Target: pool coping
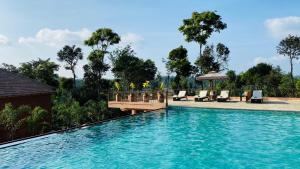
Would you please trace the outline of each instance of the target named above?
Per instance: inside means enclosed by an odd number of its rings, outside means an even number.
[[[227,109],[232,110],[242,110],[257,111],[268,111],[269,113],[269,111],[273,112],[271,111],[276,112],[285,112],[296,113],[300,113],[300,110],[273,110],[259,109],[243,108],[233,108],[227,107],[229,108],[214,107],[210,107],[200,106],[202,107],[187,105],[174,105],[170,104],[169,107],[178,107],[193,108],[199,108],[210,109],[214,109],[229,110]]]

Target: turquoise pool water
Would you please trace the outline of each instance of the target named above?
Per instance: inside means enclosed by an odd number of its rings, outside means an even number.
[[[171,107],[168,113],[164,112],[146,113],[131,117],[127,117],[112,121],[88,128],[60,134],[55,134],[42,138],[35,139],[21,144],[0,149],[0,168],[119,168],[151,168],[155,169],[160,168],[243,168],[300,168],[300,113],[284,112],[258,111],[234,110],[206,109]]]

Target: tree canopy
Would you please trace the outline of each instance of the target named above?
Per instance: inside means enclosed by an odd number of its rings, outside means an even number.
[[[195,64],[200,70],[200,73],[203,74],[207,73],[210,71],[215,71],[217,72],[222,71],[227,69],[230,51],[224,44],[220,43],[218,45],[217,43],[216,49],[213,45],[209,46],[206,46],[204,50],[202,55],[196,59]]]
[[[73,75],[73,84],[74,88],[76,84],[76,77],[75,68],[77,64],[78,60],[82,60],[83,58],[83,54],[81,48],[74,46],[76,45],[70,46],[66,45],[57,53],[59,62],[60,61],[62,61],[66,62],[65,69],[67,70],[71,70]]]
[[[206,11],[201,13],[197,12],[193,12],[191,18],[183,20],[183,25],[179,26],[179,31],[181,31],[185,37],[186,42],[190,42],[194,41],[200,45],[200,55],[198,56],[201,56],[202,49],[202,45],[204,45],[207,43],[207,39],[211,36],[213,32],[219,32],[224,29],[227,28],[227,24],[223,22],[222,21],[222,17],[214,12],[212,11]]]
[[[19,71],[17,67],[13,65],[9,64],[3,63],[2,64],[0,67],[0,69],[7,70],[5,71],[13,72],[17,73]]]
[[[38,60],[34,60],[29,62],[24,63],[23,62],[19,68],[19,72],[30,78],[35,79],[43,83],[47,84],[51,86],[57,87],[58,85],[58,74],[55,72],[59,70],[59,65],[55,63],[50,61],[50,58],[45,60],[39,58]]]
[[[154,80],[157,70],[157,68],[152,60],[146,59],[148,60],[144,60],[137,57],[135,53],[130,46],[126,46],[125,48],[118,49],[114,51],[112,57],[111,56],[112,64],[112,71],[115,77],[119,79],[120,79],[122,84],[128,87],[130,83],[132,83],[136,84],[137,88],[141,88],[143,82],[148,81]]]
[[[291,35],[289,35],[289,36],[282,40],[277,47],[277,51],[279,55],[280,54],[288,57],[290,61],[290,75],[292,83],[291,88],[292,86],[293,91],[293,95],[295,95],[295,90],[296,90],[294,77],[293,74],[293,60],[297,60],[299,59],[300,51],[300,37]]]
[[[108,50],[109,46],[111,46],[115,44],[118,44],[120,41],[121,40],[118,34],[114,32],[109,28],[101,28],[92,33],[91,37],[86,40],[85,41],[85,45],[89,46],[96,50],[100,50],[105,52]]]
[[[119,35],[108,28],[101,28],[92,33],[91,37],[86,40],[85,43],[86,45],[91,47],[93,49],[92,50],[88,57],[88,64],[84,65],[84,72],[85,70],[84,77],[85,85],[86,85],[91,88],[97,88],[97,94],[99,99],[100,95],[100,92],[103,80],[102,81],[102,76],[110,69],[109,65],[105,63],[105,56],[109,53],[108,49],[109,47],[119,43],[120,39]]]

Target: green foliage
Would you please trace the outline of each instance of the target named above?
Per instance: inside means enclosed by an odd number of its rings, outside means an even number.
[[[112,62],[112,71],[115,77],[119,79],[123,84],[124,88],[128,88],[129,83],[132,82],[136,84],[137,88],[141,89],[142,83],[142,82],[147,81],[152,81],[155,77],[155,75],[157,71],[157,69],[154,62],[150,60],[144,60],[137,57],[136,57],[134,52],[129,45],[124,48],[115,50],[111,58]]]
[[[180,46],[180,47],[174,49],[169,53],[168,60],[166,64],[168,71],[176,73],[176,76],[173,81],[174,81],[171,85],[173,89],[186,88],[187,84],[186,83],[186,78],[191,75],[193,71],[193,67],[189,61],[187,55],[187,51],[184,47]]]
[[[195,64],[200,70],[201,71],[200,74],[205,74],[211,71],[215,71],[218,72],[223,71],[227,69],[228,60],[230,52],[230,51],[224,44],[218,43],[216,49],[213,45],[209,46],[206,46],[204,50],[202,55],[196,59]]]
[[[299,59],[300,51],[300,37],[291,35],[289,35],[289,36],[282,40],[277,47],[277,52],[282,55],[290,57],[290,59]]]
[[[116,90],[119,91],[120,91],[121,87],[120,83],[116,82],[114,84]]]
[[[300,79],[298,79],[296,83],[297,95],[299,98],[300,96]]]
[[[2,63],[1,67],[0,65],[0,69],[1,69],[11,72],[18,73],[19,71],[17,67],[16,66],[4,63]]]
[[[50,61],[50,59],[43,60],[41,59],[37,59],[39,60],[34,60],[30,62],[24,63],[22,63],[19,69],[20,73],[21,73],[30,78],[35,79],[43,83],[47,84],[51,86],[57,87],[58,85],[58,75],[54,72],[58,71],[59,67],[60,66],[55,63]]]
[[[71,70],[73,75],[73,80],[74,88],[76,85],[76,79],[75,68],[77,64],[78,60],[82,60],[83,58],[83,54],[81,48],[74,46],[76,45],[70,46],[66,45],[57,53],[58,57],[58,60],[62,62],[62,61],[66,62],[65,69],[67,70]]]
[[[163,91],[164,89],[164,83],[162,81],[159,86],[159,91]]]
[[[73,84],[73,79],[71,78],[66,78],[62,77],[60,78],[59,79],[59,89],[62,90],[71,91],[73,88],[74,82]]]
[[[104,59],[106,55],[110,53],[108,50],[109,47],[119,43],[120,39],[119,35],[108,28],[101,28],[93,32],[91,37],[86,40],[85,43],[86,45],[91,47],[93,51],[89,54],[88,59],[89,63],[83,66],[85,72],[84,75],[85,86],[91,89],[97,89],[97,99],[100,100],[101,96],[100,92],[102,87],[103,80],[102,77],[105,73],[105,72],[109,70],[109,65],[105,63]]]
[[[277,51],[279,55],[280,54],[288,57],[290,61],[290,72],[292,93],[295,97],[296,92],[295,94],[296,87],[295,86],[295,81],[293,75],[293,61],[294,59],[298,60],[299,59],[300,51],[300,37],[296,36],[289,35],[289,36],[282,40],[277,47]]]
[[[62,128],[62,129],[79,126],[81,123],[82,114],[81,113],[82,110],[80,106],[79,102],[75,101],[73,98],[69,97],[64,97],[66,98],[57,98],[54,103],[54,105],[52,108],[53,118],[55,128]]]
[[[279,88],[281,93],[282,93],[282,96],[294,96],[294,91],[292,87],[293,85],[293,83],[290,77],[290,75],[284,75],[281,80],[279,84]]]
[[[35,107],[31,112],[31,113],[27,118],[27,124],[29,128],[29,131],[33,134],[38,134],[43,133],[49,129],[50,128],[50,124],[47,121],[48,116],[48,112],[44,109],[40,107]]]
[[[129,86],[130,86],[130,89],[134,90],[136,88],[135,84],[131,82]]]
[[[283,81],[283,73],[282,73],[280,68],[278,67],[274,67],[271,65],[264,63],[260,63],[255,66],[250,68],[244,73],[243,72],[240,76],[240,82],[238,83],[242,83],[244,88],[251,89],[260,89],[264,90],[264,95],[269,96],[287,96],[290,94],[285,91],[281,91],[279,85],[284,82],[285,84],[285,81]]]
[[[11,139],[14,139],[14,136],[16,132],[24,123],[26,119],[25,118],[30,112],[31,110],[29,106],[21,106],[17,108],[15,108],[11,105],[13,104],[7,103],[9,104],[5,104],[4,110],[0,111],[0,123],[4,128],[4,129],[8,131],[10,140]]]
[[[105,118],[105,114],[108,110],[107,109],[107,103],[104,101],[97,102],[92,100],[91,100],[84,104],[84,105],[82,109],[83,119],[84,122],[97,122],[104,119]]]
[[[188,59],[187,52],[187,50],[182,46],[179,47],[174,49],[170,51],[168,58],[167,65],[167,69],[171,72],[177,73],[176,74],[176,76],[181,77],[179,76],[188,77],[192,72],[192,66]]]
[[[211,11],[207,11],[199,13],[197,12],[193,12],[191,18],[183,20],[183,25],[179,26],[179,31],[182,32],[185,37],[186,42],[190,42],[194,41],[200,45],[200,55],[198,56],[201,56],[201,49],[203,44],[204,46],[207,42],[207,39],[211,36],[213,32],[219,32],[227,27],[226,23],[223,23],[222,20],[221,16]]]
[[[144,89],[148,89],[150,86],[150,81],[146,81],[142,84]]]
[[[118,34],[112,31],[111,29],[107,28],[101,28],[93,32],[91,37],[85,41],[85,45],[90,46],[94,49],[96,47],[102,51],[106,52],[109,46],[111,46],[115,44],[118,44],[120,41],[121,40]]]

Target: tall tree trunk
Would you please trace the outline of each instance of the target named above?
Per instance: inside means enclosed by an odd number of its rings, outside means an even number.
[[[76,88],[76,76],[74,68],[72,68],[73,80],[73,88]]]
[[[199,57],[203,56],[202,55],[202,44],[201,43],[199,44],[200,48]]]
[[[291,67],[290,73],[292,84],[292,96],[295,96],[295,84],[293,74],[293,61],[291,56],[290,59],[290,69]]]
[[[200,42],[199,46],[200,46],[199,58],[201,58],[202,54],[202,45]],[[204,89],[204,85],[202,80],[201,82],[201,87],[202,91]],[[202,75],[203,74],[202,67],[201,70],[200,74]]]

